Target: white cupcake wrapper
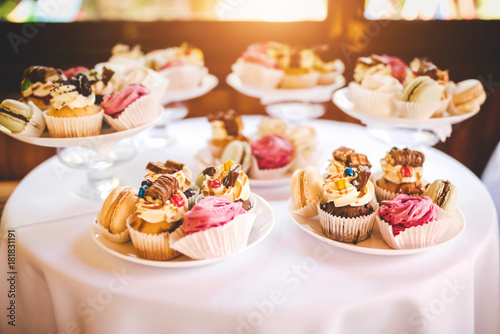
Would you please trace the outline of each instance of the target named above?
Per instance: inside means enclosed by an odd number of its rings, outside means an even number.
[[[285,74],[280,84],[280,88],[287,89],[295,89],[310,88],[315,86],[318,84],[320,73],[315,71],[310,72],[305,74]]]
[[[403,118],[420,119],[427,119],[431,117],[440,107],[442,101],[430,102],[406,102],[395,99],[394,98],[394,102],[397,108],[399,115],[399,117]]]
[[[351,89],[353,100],[354,105],[358,108],[364,113],[373,115],[378,116],[383,116],[388,117],[394,115],[394,109],[393,100],[395,95],[390,93],[384,93],[370,90],[362,87],[358,83],[352,82],[348,85]]]
[[[19,133],[21,135],[33,137],[40,137],[46,127],[46,123],[44,118],[43,113],[32,101],[29,101],[28,104],[33,110],[33,114],[31,118],[24,129],[24,130]]]
[[[376,218],[379,229],[384,240],[391,248],[398,249],[411,249],[429,247],[438,243],[444,235],[453,222],[453,218],[444,210],[440,209],[437,213],[437,220],[423,225],[405,229],[395,237],[392,232],[392,226],[381,219],[378,213],[376,214]]]
[[[310,218],[314,217],[318,215],[318,200],[315,200],[300,209],[293,210],[293,213],[309,218]]]
[[[164,69],[157,72],[161,76],[169,80],[169,85],[167,89],[168,91],[177,90],[188,90],[193,89],[199,86],[204,76],[208,73],[208,69],[205,67],[201,67],[193,65],[183,65],[181,66],[176,66]]]
[[[56,117],[47,115],[47,111],[42,113],[50,133],[51,137],[58,138],[67,138],[80,137],[95,136],[100,134],[101,130],[104,111],[101,109],[98,113],[89,116],[75,117]]]
[[[180,232],[180,228],[176,229],[173,233],[166,232],[158,234],[148,234],[137,231],[130,226],[131,221],[134,217],[133,215],[128,218],[126,224],[133,244],[135,248],[139,253],[141,257],[152,260],[158,260],[160,261],[169,260],[179,255],[177,251],[171,248],[171,238],[175,238]]]
[[[161,114],[161,107],[156,94],[151,93],[141,97],[132,103],[116,118],[114,118],[104,113],[104,117],[106,121],[111,127],[117,131],[122,131],[134,128],[150,122],[156,119]]]
[[[107,239],[113,242],[118,243],[122,243],[126,242],[130,240],[130,234],[128,229],[126,229],[120,233],[116,234],[114,234],[109,231],[105,228],[99,223],[98,219],[97,218],[95,222],[96,228],[99,232],[101,234]],[[99,218],[99,213],[98,216]]]
[[[250,170],[250,176],[255,179],[262,179],[260,180],[271,179],[280,178],[284,176],[293,165],[296,162],[292,159],[287,165],[280,168],[268,169],[260,169],[258,165],[257,160],[253,155],[252,157],[252,166]]]
[[[237,216],[232,220],[221,226],[215,227],[186,236],[184,236],[179,233],[173,236],[171,240],[171,247],[193,259],[207,259],[230,256],[246,248],[248,240],[256,215],[252,213],[246,213]]]
[[[271,69],[261,65],[240,60],[232,65],[232,69],[238,76],[243,83],[266,89],[273,89],[277,88],[280,83],[285,75],[284,71],[277,69]]]
[[[343,218],[329,214],[320,208],[320,203],[318,203],[317,208],[319,215],[320,224],[323,232],[327,237],[337,241],[354,243],[352,242],[360,242],[367,239],[371,234],[374,225],[377,209],[375,203],[374,211],[372,214],[356,218]]]

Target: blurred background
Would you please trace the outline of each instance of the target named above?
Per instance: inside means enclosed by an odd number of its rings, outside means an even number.
[[[483,82],[488,98],[479,114],[469,120],[454,127],[451,138],[435,146],[460,161],[480,176],[493,150],[500,139],[500,88],[500,0],[331,0],[50,0],[0,1],[0,28],[2,61],[0,65],[0,95],[1,99],[21,97],[19,87],[24,69],[31,65],[45,65],[65,69],[79,65],[91,68],[97,63],[105,61],[111,56],[111,49],[116,43],[139,44],[145,52],[156,49],[179,45],[186,40],[204,51],[206,65],[211,73],[219,78],[219,86],[209,94],[187,102],[190,117],[203,116],[210,112],[232,108],[242,114],[265,114],[264,108],[258,100],[237,93],[224,82],[231,70],[231,65],[249,44],[260,41],[273,40],[301,46],[329,45],[328,56],[340,58],[346,65],[345,79],[352,80],[353,67],[358,57],[374,53],[398,56],[408,63],[415,57],[426,57],[440,68],[449,70],[451,80],[459,81],[473,77]],[[0,134],[0,181],[19,180],[37,165],[55,153],[54,149],[32,146],[19,142]],[[322,118],[357,123],[339,110],[331,103],[327,103],[327,112]]]

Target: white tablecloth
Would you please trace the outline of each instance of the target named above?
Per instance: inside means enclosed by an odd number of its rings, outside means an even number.
[[[406,256],[380,256],[355,253],[326,244],[308,235],[293,224],[287,213],[288,188],[252,190],[268,199],[276,215],[275,227],[267,238],[253,249],[217,263],[200,267],[181,269],[154,268],[128,262],[105,252],[94,243],[88,229],[102,203],[81,199],[72,192],[85,176],[83,172],[66,169],[54,158],[39,166],[22,181],[8,202],[2,220],[2,230],[15,229],[16,249],[16,326],[12,328],[4,314],[0,323],[0,333],[334,333],[500,333],[499,251],[497,218],[492,200],[481,181],[462,165],[437,150],[425,150],[426,157],[424,179],[447,178],[459,187],[458,203],[466,218],[467,224],[464,233],[452,243],[424,253]],[[203,119],[190,119],[173,125],[171,131],[177,140],[175,145],[161,149],[142,149],[134,160],[115,169],[125,183],[136,185],[141,182],[147,162],[171,159],[185,162],[196,172],[200,170],[192,158],[210,136],[210,125]],[[389,147],[373,141],[360,126],[327,121],[313,121],[327,155],[342,144],[367,154],[375,169]],[[2,276],[0,306],[4,313],[12,298],[6,298],[10,283]],[[3,274],[7,273],[7,243],[4,237],[0,252]],[[255,131],[256,117],[244,118],[247,133]]]

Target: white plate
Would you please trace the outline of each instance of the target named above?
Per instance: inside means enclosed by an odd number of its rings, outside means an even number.
[[[330,100],[334,91],[344,86],[346,82],[345,78],[341,74],[336,78],[336,82],[330,85],[319,85],[311,88],[303,89],[265,89],[245,84],[241,81],[237,74],[233,72],[228,75],[226,79],[227,84],[229,85],[239,92],[250,97],[260,98],[263,104],[268,104],[277,102],[296,101],[319,102],[326,102]]]
[[[184,101],[205,95],[207,93],[217,86],[219,80],[214,75],[208,74],[202,79],[200,86],[190,90],[175,90],[169,91],[167,90],[162,99],[162,104],[167,104],[173,102]]]
[[[368,239],[356,244],[339,242],[331,239],[325,236],[320,225],[318,217],[308,218],[293,213],[293,208],[291,199],[288,204],[288,208],[289,214],[293,221],[303,230],[314,237],[322,241],[337,247],[351,251],[360,253],[389,256],[396,255],[405,255],[418,253],[442,246],[449,243],[459,237],[465,228],[465,217],[461,211],[457,209],[454,216],[454,221],[440,242],[433,246],[415,249],[408,249],[400,250],[391,248],[386,244],[381,235],[376,221],[371,235]]]
[[[288,185],[290,181],[292,175],[291,171],[282,178],[272,179],[253,179],[249,177],[250,185],[252,187],[260,188],[275,187],[282,187]],[[195,155],[195,161],[199,168],[204,169],[209,166],[218,165],[220,164],[214,161],[210,152],[208,148],[204,148],[197,151]]]
[[[432,130],[444,126],[450,126],[461,122],[477,114],[480,109],[474,111],[463,115],[424,119],[413,119],[394,117],[387,117],[370,115],[363,112],[355,107],[353,102],[350,88],[346,87],[335,92],[333,96],[333,103],[348,115],[359,120],[364,124],[369,125],[384,125],[392,127],[396,127],[413,129]]]
[[[110,150],[120,141],[131,136],[133,136],[151,127],[156,121],[160,119],[162,115],[160,114],[156,119],[148,123],[135,128],[117,132],[112,127],[102,131],[100,135],[84,137],[68,138],[52,138],[47,130],[44,132],[41,137],[35,137],[25,136],[17,134],[13,134],[1,126],[0,125],[0,130],[13,138],[26,143],[39,146],[50,147],[57,147],[61,148],[66,147],[75,147],[80,146],[90,148],[98,152]]]
[[[128,261],[148,266],[168,268],[179,268],[200,266],[220,261],[239,254],[239,253],[226,257],[203,260],[195,260],[182,255],[168,261],[160,261],[148,260],[140,257],[138,253],[133,246],[131,241],[124,243],[115,243],[110,241],[100,234],[95,227],[95,224],[91,224],[91,234],[94,241],[104,250],[113,255]],[[256,194],[252,194],[256,199],[256,204],[254,209],[257,216],[250,234],[247,246],[242,252],[252,248],[263,240],[271,231],[275,221],[274,212],[266,200]]]

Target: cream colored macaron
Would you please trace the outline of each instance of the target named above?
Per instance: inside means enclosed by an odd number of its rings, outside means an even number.
[[[120,233],[126,229],[126,221],[129,216],[135,212],[138,199],[138,190],[128,186],[121,186],[114,189],[107,197],[102,207],[98,222],[101,225],[113,234]]]
[[[297,169],[293,174],[291,180],[291,196],[295,210],[300,209],[317,200],[321,192],[323,183],[324,182],[320,171],[315,167],[311,166],[307,166],[301,169]]]
[[[455,108],[460,114],[464,114],[475,111],[477,109],[485,102],[486,98],[486,94],[482,84],[479,80],[473,79],[470,79],[459,82],[456,86],[456,89],[453,94],[453,103]]]

